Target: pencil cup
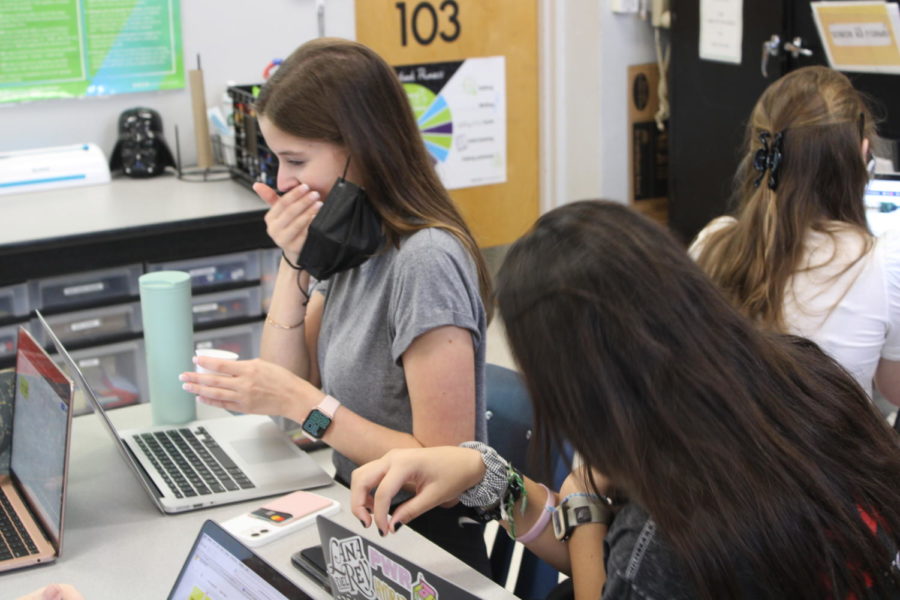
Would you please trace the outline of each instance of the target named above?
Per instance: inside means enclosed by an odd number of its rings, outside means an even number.
[[[191,304],[191,279],[188,273],[177,271],[159,271],[142,275],[139,279],[139,283],[151,408],[154,425],[177,425],[186,423],[197,418],[194,397],[183,389],[179,376],[183,372],[193,370],[193,326]]]

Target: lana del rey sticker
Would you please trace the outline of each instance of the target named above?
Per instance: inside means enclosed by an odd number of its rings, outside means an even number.
[[[439,600],[438,591],[427,580],[424,574],[417,572],[415,579],[410,570],[395,561],[373,546],[366,546],[358,535],[345,538],[331,538],[329,545],[330,561],[328,572],[333,584],[332,592],[338,600],[347,600],[363,598],[370,600]]]

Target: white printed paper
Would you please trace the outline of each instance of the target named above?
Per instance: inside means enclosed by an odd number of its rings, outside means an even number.
[[[494,56],[447,62],[400,66],[395,69],[411,103],[416,120],[443,183],[448,190],[492,184],[505,183],[507,174],[505,56]]]
[[[896,3],[886,3],[882,1],[847,1],[811,2],[813,15],[830,67],[843,71],[900,74],[900,9]]]
[[[701,0],[700,7],[700,32],[699,53],[700,59],[727,63],[742,64],[743,10],[743,0]]]

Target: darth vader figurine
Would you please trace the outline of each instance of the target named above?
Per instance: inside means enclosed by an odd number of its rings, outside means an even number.
[[[138,178],[155,176],[163,173],[167,166],[175,167],[175,162],[164,138],[161,117],[155,110],[143,107],[136,107],[122,112],[119,118],[118,125],[119,138],[113,150],[110,160],[111,171],[121,170],[125,175]]]

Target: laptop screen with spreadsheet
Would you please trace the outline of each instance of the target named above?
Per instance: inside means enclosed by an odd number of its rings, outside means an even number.
[[[169,596],[169,600],[178,600],[198,598],[208,598],[216,600],[243,600],[249,598],[256,600],[303,600],[311,598],[296,585],[213,521],[207,520],[203,525],[186,560]]]

